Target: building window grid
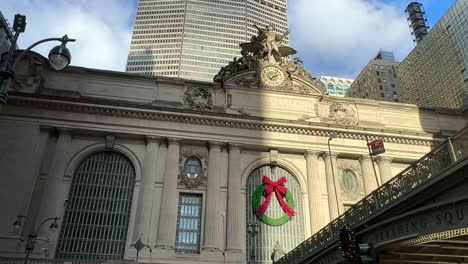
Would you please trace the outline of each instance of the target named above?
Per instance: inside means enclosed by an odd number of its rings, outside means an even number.
[[[175,247],[175,251],[179,253],[200,253],[201,220],[202,208],[202,194],[188,193],[179,193],[179,201],[177,223],[177,227]]]
[[[135,170],[129,159],[119,153],[107,151],[95,154],[85,159],[74,173],[58,243],[56,257],[63,259],[123,259],[124,255],[135,179]]]

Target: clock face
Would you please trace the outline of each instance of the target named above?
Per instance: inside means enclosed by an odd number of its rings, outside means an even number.
[[[284,83],[285,79],[284,73],[279,69],[276,67],[272,66],[268,66],[264,68],[263,68],[261,72],[261,79],[263,83],[269,86],[280,86]]]

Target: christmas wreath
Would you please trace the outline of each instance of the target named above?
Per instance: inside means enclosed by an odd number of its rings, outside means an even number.
[[[295,213],[294,208],[294,201],[292,193],[283,185],[288,181],[284,176],[277,181],[273,181],[264,175],[262,179],[262,184],[257,187],[252,197],[252,207],[255,213],[260,220],[265,223],[269,225],[275,226],[279,226],[284,224],[290,220]],[[273,193],[275,193],[276,197],[284,212],[283,216],[279,218],[272,218],[265,215],[266,210],[267,210],[272,197]],[[266,199],[261,204],[262,196]]]

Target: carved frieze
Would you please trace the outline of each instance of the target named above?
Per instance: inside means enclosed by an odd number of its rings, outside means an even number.
[[[185,108],[191,109],[194,110],[211,110],[213,106],[213,103],[212,96],[206,88],[200,87],[191,86],[187,86],[184,93],[183,103]]]
[[[346,105],[342,103],[339,103],[335,102],[330,104],[329,111],[329,118],[335,122],[342,125],[355,125],[358,123],[358,119],[357,110],[355,106],[351,104]]]
[[[16,91],[29,90],[33,92],[36,92],[44,87],[45,81],[44,76],[44,64],[41,58],[39,58],[36,56],[27,56],[23,60],[27,60],[27,63],[23,63],[21,67],[16,71],[16,78],[12,80],[11,88]]]

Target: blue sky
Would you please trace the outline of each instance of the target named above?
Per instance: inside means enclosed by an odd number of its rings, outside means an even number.
[[[296,49],[313,77],[322,75],[354,78],[359,72],[380,49],[394,51],[398,60],[403,60],[413,47],[411,36],[406,21],[404,10],[410,0],[289,0],[288,7],[289,25],[291,33],[291,46]],[[73,56],[71,64],[86,67],[122,71],[124,70],[136,11],[137,0],[1,0],[0,9],[6,18],[12,21],[15,13],[27,15],[27,31],[20,36],[19,45],[25,47],[40,39],[50,37],[60,37],[66,33],[71,37],[77,38],[77,42],[68,44]],[[429,23],[432,27],[456,0],[420,0],[424,5]],[[34,50],[46,56],[48,52],[56,43],[39,45]]]

